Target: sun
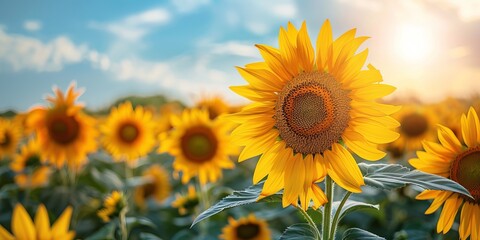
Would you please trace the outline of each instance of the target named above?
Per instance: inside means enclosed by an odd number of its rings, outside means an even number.
[[[430,30],[426,27],[419,25],[415,24],[406,24],[399,27],[395,35],[395,47],[397,55],[405,61],[412,63],[420,63],[426,61],[433,52],[434,41]]]

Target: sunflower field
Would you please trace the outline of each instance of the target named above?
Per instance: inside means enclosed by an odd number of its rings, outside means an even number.
[[[159,239],[174,240],[189,239],[262,240],[275,239],[342,240],[367,239],[480,239],[480,95],[465,99],[447,98],[439,102],[426,104],[413,99],[383,99],[395,91],[396,87],[384,83],[380,69],[366,62],[368,51],[361,46],[369,38],[357,35],[355,28],[334,37],[330,21],[326,20],[312,39],[305,22],[300,26],[289,23],[278,32],[278,46],[255,44],[263,60],[237,68],[239,74],[245,81],[245,85],[229,87],[231,91],[248,100],[248,104],[240,105],[229,103],[220,96],[205,96],[192,105],[161,97],[133,97],[121,99],[107,109],[94,111],[79,103],[83,91],[73,81],[67,89],[54,88],[43,100],[41,95],[27,112],[4,113],[0,119],[0,239]]]

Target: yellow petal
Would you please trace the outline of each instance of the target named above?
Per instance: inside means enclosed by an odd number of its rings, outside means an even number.
[[[260,137],[254,140],[251,140],[255,142],[253,142],[245,146],[245,147],[242,151],[238,159],[239,163],[245,160],[259,155],[263,153],[269,149],[275,143],[276,139],[278,136],[278,132],[275,130],[271,130],[271,131]]]
[[[236,93],[240,95],[253,101],[274,101],[277,99],[277,95],[275,93],[271,92],[254,89],[249,86],[230,86],[230,89]]]
[[[69,232],[68,230],[70,225],[70,221],[72,213],[72,206],[71,208],[70,206],[65,209],[61,215],[55,222],[52,227],[52,231],[53,239],[60,239],[59,236],[62,236]]]
[[[331,47],[333,41],[332,36],[332,31],[330,23],[328,19],[327,19],[322,26],[316,42],[316,47],[317,51],[316,55],[317,63],[317,68],[319,71],[326,70],[327,66],[330,65],[331,58],[333,49]]]
[[[462,199],[455,196],[452,197],[448,199],[447,199],[442,210],[437,227],[437,232],[439,232],[443,231],[444,234],[448,232],[453,224],[453,222],[458,211],[459,207],[462,203]]]
[[[51,239],[50,223],[47,210],[43,204],[41,204],[38,208],[35,217],[35,226],[37,231],[37,235],[39,239],[44,239],[46,240]]]
[[[4,227],[0,225],[0,239],[9,240],[15,240],[14,236],[11,235]]]
[[[471,229],[471,220],[473,211],[472,207],[469,202],[465,202],[462,208],[460,218],[459,234],[461,239],[466,239],[469,237]]]
[[[282,27],[280,29],[279,36],[279,40],[280,52],[284,65],[288,72],[292,75],[296,75],[298,72],[297,55],[296,57],[295,43],[293,43],[290,39],[290,37],[286,30]],[[296,41],[296,35],[294,40],[292,41]]]
[[[364,65],[368,55],[368,49],[365,49],[365,50],[356,55],[351,58],[344,64],[338,69],[337,76],[337,77],[348,89],[349,83],[353,82],[353,81],[357,75],[361,73],[361,69],[362,69]]]
[[[444,147],[444,146],[435,142],[428,141],[424,140],[422,143],[423,148],[428,152],[437,156],[438,157],[449,159],[453,159],[457,154],[456,152]]]
[[[23,239],[27,240],[36,238],[36,232],[35,227],[29,215],[25,209],[21,204],[17,204],[15,207],[14,212],[12,218],[12,226],[11,226],[13,234],[16,238],[21,240]]]
[[[280,153],[281,144],[275,144],[272,148],[268,149],[260,158],[256,165],[253,177],[253,183],[256,184],[268,174],[274,165],[276,161],[281,154]]]
[[[258,48],[262,56],[269,67],[272,71],[274,73],[278,75],[283,81],[287,81],[291,79],[293,76],[287,70],[283,64],[283,63],[280,52],[278,50],[266,45],[256,44],[255,46]]]
[[[443,146],[451,150],[451,151],[460,152],[462,148],[461,144],[457,137],[455,135],[450,129],[439,124],[438,127],[438,137]]]
[[[286,162],[285,176],[284,179],[285,185],[283,198],[282,202],[284,207],[288,206],[288,205],[292,204],[296,205],[298,198],[300,194],[303,190],[303,182],[299,182],[300,179],[305,179],[305,165],[303,161],[303,157],[301,154],[297,154]]]
[[[334,65],[337,61],[337,59],[342,49],[349,43],[354,40],[356,32],[356,29],[351,29],[343,34],[332,43],[333,52],[332,53],[331,58],[332,58],[330,62],[329,68],[331,71],[334,67]]]
[[[346,80],[343,84],[347,89],[353,89],[370,86],[371,84],[376,83],[382,82],[383,80],[382,76],[379,70],[376,69],[373,65],[369,64],[367,66],[368,70],[364,70],[360,71],[357,75],[350,80]]]
[[[397,139],[400,135],[399,133],[387,129],[383,129],[379,127],[369,123],[365,123],[357,125],[353,125],[355,121],[352,121],[352,128],[355,132],[356,131],[366,138],[369,141],[373,143],[381,144],[388,143],[392,142]]]
[[[386,153],[381,151],[377,149],[376,145],[365,141],[360,141],[352,140],[348,137],[341,138],[345,143],[347,147],[353,151],[356,154],[366,160],[376,161],[385,157]]]
[[[417,195],[415,199],[420,200],[434,199],[435,198],[441,193],[441,191],[435,190],[424,190],[423,192]]]
[[[478,239],[480,238],[480,205],[478,204],[476,204],[472,206],[472,210],[471,225],[471,240]]]
[[[237,70],[244,79],[253,87],[260,90],[265,91],[279,91],[283,88],[282,80],[269,71],[265,69],[258,69],[246,68],[236,67]]]
[[[333,74],[334,73],[338,72],[341,68],[346,66],[346,62],[355,54],[358,48],[364,41],[368,39],[368,37],[360,37],[354,39],[345,45],[341,50],[335,63],[334,67],[332,70]]]
[[[269,196],[276,193],[281,190],[284,186],[284,181],[285,179],[284,174],[287,161],[290,161],[293,157],[292,149],[288,148],[281,151],[274,166],[269,174],[267,179],[264,184],[262,191],[259,197],[259,199]]]
[[[390,115],[397,112],[401,109],[401,106],[397,106],[385,104],[383,104],[375,102],[364,102],[352,100],[350,104],[352,108],[352,110],[350,114],[352,118],[363,117],[369,117],[373,116],[378,117],[382,117],[386,115]]]
[[[302,70],[307,72],[311,72],[313,70],[314,58],[314,52],[307,30],[306,23],[304,20],[301,27],[297,37],[297,48],[298,60]]]
[[[373,84],[368,86],[351,90],[350,94],[349,95],[352,99],[359,100],[374,100],[380,98],[381,98],[390,94],[394,91],[396,90],[396,88],[392,86],[384,84]]]
[[[452,195],[452,192],[448,192],[442,191],[444,192],[439,193],[437,199],[436,197],[430,206],[426,211],[425,214],[430,214],[434,212]]]
[[[331,151],[327,150],[324,154],[325,159],[328,163],[328,175],[331,176],[334,181],[343,188],[347,190],[356,193],[362,192],[360,186],[364,185],[363,177],[359,169],[355,160],[347,150],[342,146],[337,143],[334,143]]]
[[[465,142],[468,147],[474,147],[480,143],[477,141],[478,137],[477,135],[479,131],[479,120],[477,115],[475,111],[471,106],[466,117],[463,113],[461,119],[462,135]]]

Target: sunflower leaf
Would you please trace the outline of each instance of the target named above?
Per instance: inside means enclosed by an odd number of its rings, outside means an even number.
[[[347,200],[340,212],[338,221],[339,221],[348,214],[354,211],[362,209],[372,209],[379,210],[379,205],[377,204],[375,205],[357,201],[351,200]],[[334,201],[332,205],[332,214],[336,212],[340,203],[340,201]]]
[[[274,195],[264,198],[258,201],[257,200],[262,190],[264,181],[257,184],[240,191],[235,191],[221,200],[211,207],[200,214],[193,222],[191,226],[192,227],[199,222],[220,212],[226,209],[257,202],[281,202],[281,197]]]
[[[344,232],[342,240],[385,240],[385,238],[381,237],[378,236],[368,231],[357,228],[352,228],[348,229]]]
[[[298,223],[300,224],[295,224],[288,227],[282,234],[279,239],[280,240],[315,240],[315,234],[312,230],[311,226],[305,223]]]
[[[390,190],[406,186],[408,184],[412,184],[427,190],[438,190],[449,191],[465,195],[473,199],[468,190],[456,182],[444,177],[415,170],[410,169],[397,164],[371,164],[359,163],[358,165],[364,176],[365,185],[385,190]]]

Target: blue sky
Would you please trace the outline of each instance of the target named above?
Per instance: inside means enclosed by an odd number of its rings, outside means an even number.
[[[394,97],[414,97],[428,102],[439,100],[447,95],[466,97],[480,92],[480,20],[480,0],[411,0],[399,1],[377,0],[360,0],[304,1],[282,0],[274,1],[240,0],[217,1],[211,0],[132,1],[115,0],[70,2],[62,1],[30,1],[18,0],[0,2],[0,111],[11,109],[24,111],[37,104],[45,104],[44,98],[55,84],[64,90],[73,80],[86,91],[79,99],[89,107],[95,109],[106,106],[120,96],[161,94],[190,103],[204,95],[214,94],[221,95],[231,102],[242,102],[241,98],[231,92],[227,86],[245,84],[234,68],[262,59],[253,44],[262,43],[278,47],[277,39],[279,27],[285,26],[289,20],[298,26],[306,19],[310,37],[314,40],[323,21],[330,18],[335,37],[351,28],[357,28],[357,34],[371,36],[366,45],[370,53],[368,61],[381,70],[386,82],[397,87]]]

